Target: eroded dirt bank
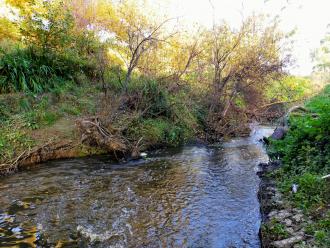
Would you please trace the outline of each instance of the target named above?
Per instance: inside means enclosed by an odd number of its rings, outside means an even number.
[[[122,138],[120,136],[110,132],[107,128],[103,127],[97,118],[83,118],[85,119],[70,120],[66,120],[63,125],[58,125],[51,128],[47,128],[31,133],[38,142],[33,148],[27,149],[18,155],[12,160],[2,164],[0,164],[0,176],[8,175],[25,168],[33,165],[51,160],[82,157],[91,155],[104,154],[106,153],[111,154],[116,158],[123,156],[126,153],[135,152],[137,157],[140,154]]]

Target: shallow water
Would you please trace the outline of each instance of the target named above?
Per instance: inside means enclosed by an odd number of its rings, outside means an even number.
[[[0,247],[60,247],[253,247],[260,247],[258,234],[260,223],[259,205],[257,195],[259,180],[256,174],[258,163],[268,159],[258,139],[271,133],[273,129],[264,127],[255,127],[251,137],[235,139],[224,143],[221,147],[187,146],[180,149],[171,149],[155,152],[147,159],[123,164],[114,164],[106,157],[75,159],[51,162],[0,180]]]

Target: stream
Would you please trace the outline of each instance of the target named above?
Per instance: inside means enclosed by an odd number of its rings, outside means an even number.
[[[257,194],[260,180],[256,174],[259,162],[267,162],[268,158],[259,139],[272,133],[273,129],[269,127],[254,126],[250,137],[232,139],[217,146],[191,145],[180,148],[160,150],[148,154],[148,158],[121,164],[112,162],[108,156],[52,161],[18,173],[8,177],[0,178],[0,247],[195,247],[238,247],[261,247],[258,235],[261,219]]]

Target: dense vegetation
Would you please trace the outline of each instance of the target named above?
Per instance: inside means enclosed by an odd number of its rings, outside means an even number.
[[[309,226],[308,232],[316,238],[319,247],[328,247],[330,244],[330,213],[329,209],[330,199],[330,187],[329,180],[321,178],[330,174],[330,88],[328,85],[322,93],[314,97],[305,104],[310,113],[300,115],[293,115],[290,119],[290,129],[286,136],[283,140],[271,141],[269,152],[272,158],[276,159],[280,158],[283,162],[283,167],[274,173],[281,189],[293,204],[306,211],[309,215],[313,216],[315,222]],[[290,193],[292,184],[298,184],[298,191],[294,194]]]
[[[114,135],[124,137],[125,143],[140,150],[159,145],[178,145],[197,137],[209,140],[217,140],[221,137],[245,134],[249,132],[247,125],[252,119],[263,120],[279,116],[284,109],[275,107],[284,102],[302,100],[312,92],[311,80],[286,75],[285,68],[290,61],[287,52],[287,35],[279,30],[276,19],[269,22],[263,16],[252,16],[245,18],[239,28],[234,28],[224,22],[215,24],[212,28],[199,27],[189,31],[182,28],[178,20],[157,15],[155,11],[143,1],[82,1],[78,0],[56,1],[23,1],[7,0],[3,7],[9,14],[0,18],[0,102],[1,142],[0,149],[2,163],[19,155],[24,149],[46,142],[35,133],[42,132],[47,137],[47,130],[54,129],[57,139],[78,139],[77,133],[67,134],[58,123],[69,120],[71,128],[77,119],[97,116],[105,128]]]

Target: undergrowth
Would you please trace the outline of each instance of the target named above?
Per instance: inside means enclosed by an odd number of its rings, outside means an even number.
[[[52,137],[47,133],[47,129],[53,126],[56,122],[62,118],[70,119],[85,115],[91,115],[96,113],[96,104],[95,97],[98,91],[93,87],[88,86],[83,83],[78,87],[73,81],[65,81],[53,88],[51,92],[38,94],[30,92],[24,93],[16,93],[0,95],[0,162],[7,162],[17,156],[23,151],[29,149],[38,142],[33,138],[33,131],[41,129],[45,129],[44,136],[45,139],[59,138],[57,137]]]
[[[295,116],[290,118],[290,128],[287,134],[283,140],[271,140],[268,150],[271,158],[275,159],[280,158],[283,162],[283,167],[275,172],[274,174],[277,179],[279,187],[289,200],[296,206],[304,210],[306,214],[312,216],[314,223],[309,226],[309,233],[314,236],[319,247],[329,247],[330,245],[330,183],[328,179],[322,179],[322,176],[330,174],[330,86],[327,86],[322,93],[308,101],[304,106],[311,112],[301,116]],[[298,191],[294,194],[290,193],[292,184],[298,184]]]
[[[136,141],[142,138],[146,148],[150,145],[178,146],[194,138],[196,134],[201,128],[202,124],[198,118],[198,115],[202,115],[202,108],[189,98],[189,95],[186,90],[179,90],[175,92],[170,92],[167,87],[154,80],[139,78],[130,86],[128,94],[130,96],[126,103],[128,110],[139,113],[137,118],[129,124],[125,134],[130,140]]]

